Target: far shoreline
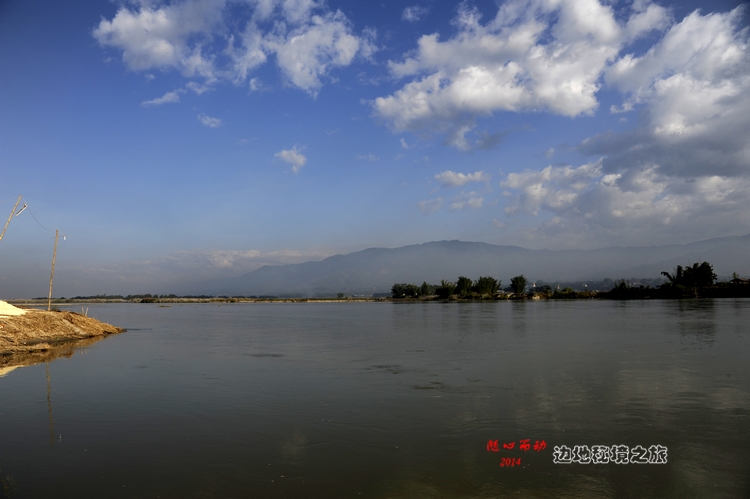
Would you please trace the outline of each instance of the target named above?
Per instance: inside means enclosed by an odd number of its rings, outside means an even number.
[[[532,302],[549,301],[613,301],[694,300],[730,298],[750,298],[750,289],[737,293],[723,293],[712,296],[692,296],[670,297],[649,295],[645,296],[611,296],[609,292],[591,292],[571,293],[572,296],[545,296],[540,293],[515,296],[509,294],[504,296],[467,298],[453,297],[449,298],[431,297],[409,298],[375,297],[314,298],[288,297],[251,298],[241,297],[179,298],[154,298],[146,300],[106,299],[102,298],[94,299],[89,298],[73,299],[52,299],[52,308],[66,308],[96,304],[151,304],[167,308],[173,305],[192,304],[217,304],[264,303],[395,303],[399,304],[414,303],[475,303],[528,301]],[[33,309],[47,306],[47,299],[7,299],[6,302],[20,308]]]

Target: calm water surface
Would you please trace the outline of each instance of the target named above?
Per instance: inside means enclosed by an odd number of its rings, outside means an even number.
[[[126,333],[73,349],[71,355],[9,371],[0,381],[0,498],[238,498],[603,497],[736,498],[750,495],[750,300],[726,300],[619,302],[602,301],[391,304],[377,303],[175,305],[168,309],[146,304],[90,305],[89,315],[129,329]],[[553,464],[553,446],[599,445],[656,446],[668,447],[667,464]],[[522,440],[545,442],[546,449],[519,450]],[[500,467],[501,459],[520,458],[520,466]],[[487,451],[488,440],[499,441],[500,452]]]

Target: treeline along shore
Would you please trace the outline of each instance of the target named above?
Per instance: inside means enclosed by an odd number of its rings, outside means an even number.
[[[694,298],[750,297],[750,279],[740,278],[735,272],[731,280],[719,281],[709,262],[683,267],[678,265],[672,273],[665,271],[661,273],[665,280],[656,286],[632,283],[624,279],[614,282],[613,288],[605,291],[594,289],[575,290],[570,287],[551,286],[542,282],[530,283],[524,275],[519,275],[510,279],[510,286],[502,288],[502,281],[488,276],[482,276],[473,281],[465,276],[461,276],[455,281],[442,280],[438,286],[424,282],[420,285],[405,283],[395,283],[390,291],[393,300],[449,301],[470,300],[516,300],[539,299],[669,299]]]
[[[663,271],[660,279],[631,279],[550,283],[539,280],[531,283],[523,274],[510,278],[510,286],[502,287],[502,281],[488,276],[481,276],[475,280],[460,275],[456,281],[442,280],[438,285],[424,282],[420,285],[408,283],[397,283],[392,286],[390,293],[377,293],[370,295],[322,292],[316,297],[293,295],[265,295],[233,296],[154,294],[109,295],[105,294],[85,296],[52,298],[53,305],[71,307],[79,304],[94,303],[132,303],[155,304],[168,307],[174,304],[205,303],[274,303],[278,302],[309,303],[344,302],[428,301],[507,300],[549,299],[656,299],[750,297],[750,279],[739,277],[735,272],[731,279],[718,280],[711,264],[704,262],[683,267],[678,265],[672,272]],[[33,306],[46,305],[48,298],[38,298],[7,301],[20,306]]]

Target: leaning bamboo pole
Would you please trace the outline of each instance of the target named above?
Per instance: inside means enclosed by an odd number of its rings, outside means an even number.
[[[11,220],[15,213],[15,211],[23,196],[19,195],[18,199],[15,204],[7,221],[3,229],[2,233],[0,233],[0,239],[1,241],[8,227]]]

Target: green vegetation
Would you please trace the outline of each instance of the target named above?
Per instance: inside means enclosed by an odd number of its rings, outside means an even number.
[[[668,282],[661,286],[664,291],[682,295],[686,294],[692,294],[697,297],[702,289],[712,286],[717,277],[709,263],[704,261],[702,264],[694,263],[692,267],[689,266],[684,268],[678,264],[673,274],[666,272],[660,273],[667,278]]]
[[[420,287],[420,296],[429,296],[435,294],[436,286],[431,285],[429,284],[425,281]]]
[[[456,286],[452,281],[441,280],[441,285],[436,289],[436,293],[440,298],[447,299],[455,293]]]
[[[472,282],[467,276],[459,276],[456,282],[441,280],[440,285],[434,286],[425,282],[420,286],[404,283],[394,285],[391,293],[392,299],[438,300],[525,299],[581,299],[604,298],[621,300],[632,299],[709,297],[750,297],[750,280],[740,278],[735,272],[731,281],[717,283],[717,277],[711,264],[704,262],[700,264],[696,263],[686,267],[677,266],[673,273],[661,272],[667,281],[659,279],[643,279],[633,282],[623,279],[614,282],[610,279],[575,283],[577,290],[570,285],[553,287],[541,281],[534,283],[533,291],[526,292],[529,282],[523,274],[511,278],[510,294],[500,291],[501,281],[483,276]]]
[[[456,293],[460,296],[464,298],[468,296],[472,291],[472,280],[464,276],[459,276],[459,277],[456,283]]]
[[[485,295],[495,295],[498,291],[500,286],[500,282],[491,277],[484,277],[480,276],[476,282],[474,286],[475,291],[480,294]]]
[[[440,285],[432,285],[426,282],[418,287],[412,284],[403,283],[395,284],[392,288],[391,294],[392,298],[397,299],[411,298],[414,299],[452,299],[454,296],[462,299],[474,299],[493,298],[498,292],[502,282],[491,277],[480,276],[478,280],[472,282],[468,277],[460,276],[456,283],[442,279]]]
[[[524,292],[527,283],[527,279],[522,275],[511,278],[511,286],[514,292],[515,293],[520,294]]]
[[[402,283],[400,284],[393,284],[391,292],[393,298],[406,298],[408,297],[415,298],[419,296],[420,288],[413,284]]]

